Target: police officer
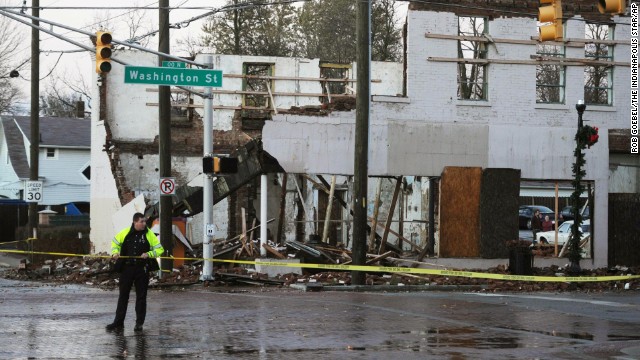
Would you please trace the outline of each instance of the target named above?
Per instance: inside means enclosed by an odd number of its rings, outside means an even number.
[[[116,235],[112,241],[112,259],[116,260],[115,270],[121,272],[119,280],[119,296],[114,322],[106,326],[106,330],[123,330],[131,288],[135,284],[136,294],[136,324],[134,328],[136,332],[142,331],[146,313],[146,299],[149,280],[149,272],[158,269],[156,257],[160,257],[164,250],[155,234],[147,227],[143,214],[135,212],[131,227],[125,228]]]

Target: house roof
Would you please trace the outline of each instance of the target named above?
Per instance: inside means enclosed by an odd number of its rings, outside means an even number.
[[[2,124],[7,144],[9,158],[13,168],[19,178],[29,178],[30,172],[23,136],[18,126],[12,117],[2,117]]]
[[[46,146],[57,147],[55,146],[64,147],[70,146],[75,147],[85,147],[90,148],[91,136],[90,122],[88,119],[68,118],[44,117],[40,117],[39,125],[40,129],[40,147]],[[31,142],[31,124],[30,117],[24,116],[13,117],[22,131]]]
[[[83,147],[90,148],[90,121],[86,119],[65,118],[41,117],[39,122],[40,132],[40,146],[59,147]],[[1,118],[8,147],[9,157],[14,170],[19,178],[29,178],[30,174],[27,152],[28,144],[25,144],[23,134],[30,140],[31,134],[31,126],[30,117],[22,116],[4,116]]]

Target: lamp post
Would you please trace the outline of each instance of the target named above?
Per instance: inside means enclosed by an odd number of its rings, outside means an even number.
[[[574,217],[574,221],[569,241],[569,245],[568,257],[571,263],[566,271],[570,274],[578,274],[582,271],[580,265],[581,253],[579,244],[581,239],[581,228],[582,216],[579,211],[580,205],[580,197],[584,190],[582,180],[586,173],[582,168],[585,163],[583,150],[587,145],[581,135],[583,127],[583,121],[582,117],[586,107],[583,100],[579,100],[576,105],[576,109],[578,113],[578,126],[576,136],[576,148],[574,152],[575,162],[573,166],[573,172],[574,178],[572,183],[574,188],[571,199]]]

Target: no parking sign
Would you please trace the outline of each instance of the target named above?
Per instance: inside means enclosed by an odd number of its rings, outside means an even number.
[[[159,189],[160,187],[160,194],[163,195],[171,195],[175,194],[175,191],[176,185],[174,176],[169,178],[160,178]]]

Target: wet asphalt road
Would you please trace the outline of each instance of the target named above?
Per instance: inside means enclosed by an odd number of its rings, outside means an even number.
[[[0,279],[0,359],[31,358],[39,359],[60,358],[137,358],[160,359],[178,358],[233,359],[400,359],[640,359],[640,292],[601,294],[566,293],[490,294],[451,292],[377,293],[320,292],[305,293],[282,289],[263,291],[253,289],[227,293],[208,292],[200,286],[182,291],[150,291],[147,323],[142,334],[133,333],[134,311],[131,302],[125,330],[119,333],[107,333],[103,327],[113,319],[118,292],[73,285],[55,286]]]

